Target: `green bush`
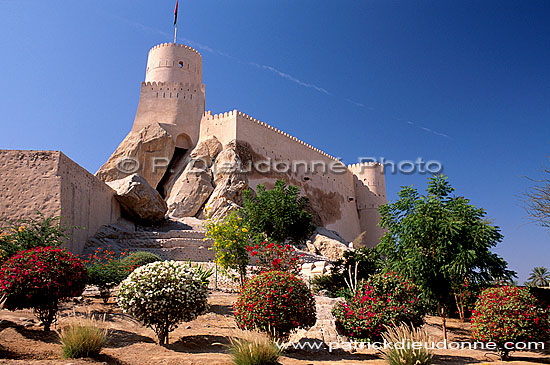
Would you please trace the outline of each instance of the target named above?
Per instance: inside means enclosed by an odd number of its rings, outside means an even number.
[[[504,286],[485,289],[479,296],[474,309],[471,320],[473,338],[478,341],[496,343],[499,348],[499,352],[503,360],[507,360],[510,350],[505,345],[509,342],[513,343],[535,341],[544,341],[549,339],[550,331],[549,312],[539,306],[537,299],[530,293],[529,289],[511,286]]]
[[[265,332],[276,338],[286,338],[292,329],[301,328],[307,329],[314,325],[316,320],[315,300],[312,293],[303,281],[290,273],[278,271],[271,271],[257,275],[248,281],[242,289],[234,306],[236,322],[240,329],[257,330]]]
[[[202,280],[195,270],[182,263],[171,261],[159,261],[142,266],[134,270],[120,285],[117,301],[123,311],[142,321],[144,325],[153,329],[157,335],[160,345],[167,345],[169,332],[173,331],[180,323],[189,321],[206,312],[208,306],[207,301],[207,289]]]
[[[418,348],[412,344],[426,344],[427,345],[431,342],[425,330],[417,328],[412,328],[404,323],[396,326],[387,327],[382,336],[385,342],[392,344],[403,344],[403,346],[391,346],[385,347],[382,351],[383,357],[389,365],[427,365],[431,364],[433,360],[432,355],[426,346]]]
[[[252,233],[257,241],[267,240],[271,242],[276,242],[283,243],[288,239],[297,242],[305,242],[309,237],[313,231],[312,220],[312,216],[307,210],[309,203],[308,198],[300,195],[300,188],[291,185],[287,186],[284,180],[277,180],[272,190],[266,190],[265,186],[261,184],[257,187],[256,196],[253,196],[251,189],[243,192],[243,218],[249,226]]]
[[[163,261],[161,257],[153,253],[145,251],[137,251],[127,254],[121,261],[122,265],[127,269],[128,273],[132,272],[134,270],[138,267],[146,265],[155,262],[159,261]]]
[[[365,247],[351,251],[346,251],[342,259],[337,260],[331,270],[331,274],[325,275],[317,276],[311,280],[311,287],[314,292],[318,292],[325,289],[330,297],[344,297],[348,299],[354,295],[349,289],[346,280],[349,281],[350,272],[354,280],[356,266],[357,268],[357,281],[365,280],[381,270],[383,263],[379,255],[375,249]]]
[[[190,268],[195,271],[197,275],[205,286],[208,287],[208,286],[210,282],[210,278],[214,273],[214,268],[212,267],[208,269],[204,268],[201,264],[191,263],[191,260],[184,264],[186,265]]]
[[[66,233],[70,227],[65,226],[60,222],[61,218],[53,216],[45,216],[38,211],[37,216],[38,217],[5,222],[0,229],[0,260],[3,262],[20,251],[29,250],[36,247],[58,247],[66,241],[69,237]]]
[[[280,348],[265,334],[254,331],[244,331],[238,338],[234,337],[230,338],[230,342],[229,351],[232,357],[233,364],[238,365],[275,365],[279,364],[279,358],[282,352]]]
[[[337,303],[332,309],[332,313],[336,319],[336,329],[342,334],[350,338],[365,341],[379,341],[386,326],[401,322],[411,325],[418,326],[423,323],[423,319],[425,314],[424,307],[418,296],[419,292],[415,285],[403,279],[397,274],[391,272],[383,274],[374,275],[367,281],[360,283],[354,296],[349,300]]]
[[[106,330],[91,324],[71,324],[60,331],[60,339],[62,347],[63,355],[66,358],[84,358],[97,356],[105,345],[107,339]]]
[[[88,273],[88,284],[93,285],[98,287],[102,300],[106,305],[111,295],[111,289],[121,283],[130,273],[130,267],[122,264],[115,251],[108,249],[104,249],[100,247],[95,250],[95,252],[82,259],[86,266]]]
[[[87,272],[81,261],[76,257],[63,249],[52,247],[38,247],[33,249],[20,252],[5,261],[0,270],[0,279],[1,293],[7,297],[3,307],[9,310],[32,308],[39,319],[43,323],[45,331],[49,331],[51,324],[56,318],[59,303],[70,298],[81,295],[87,281]]]

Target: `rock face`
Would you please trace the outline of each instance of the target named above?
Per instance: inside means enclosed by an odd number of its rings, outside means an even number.
[[[362,232],[359,236],[354,239],[352,243],[352,247],[355,249],[367,247],[372,248],[376,246],[377,245],[368,242],[367,237],[367,232],[365,231],[366,232]]]
[[[132,174],[136,173],[142,176],[155,189],[163,177],[172,158],[175,148],[175,143],[173,137],[157,123],[148,126],[142,129],[138,132],[130,132],[103,166],[99,169],[95,175],[100,179],[106,182],[122,179]]]
[[[134,218],[139,221],[148,222],[154,222],[163,220],[167,211],[167,207],[166,203],[162,197],[144,178],[137,174],[133,174],[125,178],[106,183],[117,193],[116,198],[124,209]]]
[[[191,216],[195,216],[214,190],[212,183],[212,173],[209,168],[202,165],[198,160],[194,160],[186,166],[185,170],[179,175],[167,196],[168,214],[173,217],[179,218]]]
[[[240,169],[244,161],[242,157],[244,148],[243,146],[239,146],[235,141],[232,141],[221,151],[215,160],[213,168],[214,184],[215,188],[205,205],[206,207],[210,208],[208,214],[214,219],[222,217],[231,211],[238,209],[242,202],[242,194],[245,189],[248,189],[248,178]],[[200,217],[205,217],[204,211]]]
[[[312,253],[321,255],[331,260],[337,260],[343,257],[344,253],[349,250],[348,243],[339,236],[336,232],[328,230],[318,226],[307,244],[308,250]]]

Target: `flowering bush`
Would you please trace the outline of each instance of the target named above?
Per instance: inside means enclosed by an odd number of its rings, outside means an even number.
[[[86,269],[78,258],[63,249],[52,247],[38,247],[33,249],[19,252],[6,261],[0,269],[0,283],[3,293],[6,297],[5,308],[12,310],[28,308],[33,308],[35,313],[44,326],[45,331],[49,331],[51,323],[55,320],[59,302],[79,295],[83,292],[87,279]]]
[[[61,223],[61,218],[53,216],[45,216],[39,212],[35,218],[22,219],[15,221],[9,221],[4,224],[4,227],[0,227],[0,260],[3,262],[20,251],[27,250],[37,247],[58,247],[70,237],[66,233],[69,228]]]
[[[419,292],[415,285],[403,279],[394,272],[373,275],[370,279],[360,284],[351,300],[344,302],[339,302],[333,307],[332,312],[336,319],[336,329],[345,336],[364,341],[371,341],[380,340],[386,326],[403,322],[415,326],[422,324],[424,315],[424,308],[418,296]]]
[[[122,264],[120,259],[116,255],[115,251],[108,249],[104,249],[100,247],[96,249],[94,253],[82,258],[82,261],[86,266],[88,273],[88,284],[97,286],[104,303],[106,304],[111,295],[111,289],[121,283],[130,273],[130,268]],[[121,253],[121,257],[125,257],[126,253],[125,251]]]
[[[236,321],[240,329],[257,330],[263,331],[277,338],[285,338],[294,328],[308,328],[314,325],[316,320],[315,301],[312,293],[303,281],[289,272],[271,271],[257,275],[248,281],[242,289],[234,306]]]
[[[479,295],[471,318],[473,338],[478,341],[496,343],[499,348],[500,355],[504,359],[508,358],[509,352],[505,347],[506,342],[540,341],[547,340],[550,332],[549,313],[539,306],[535,297],[530,293],[529,289],[509,286],[488,288]]]
[[[213,240],[217,264],[225,275],[234,279],[240,279],[241,286],[244,284],[247,266],[250,260],[246,247],[249,243],[250,237],[248,227],[236,211],[232,211],[224,218],[220,220],[215,220],[209,219],[205,222],[206,234],[206,239],[209,238]],[[229,271],[231,269],[238,271],[240,278],[232,277]]]
[[[257,258],[257,269],[258,273],[275,270],[289,272],[298,275],[301,270],[301,262],[300,257],[292,246],[288,244],[284,245],[277,243],[269,243],[264,241],[258,244],[245,247],[252,256]]]
[[[117,302],[124,312],[132,315],[156,332],[160,346],[168,344],[168,334],[176,328],[179,323],[189,321],[206,312],[207,308],[207,290],[196,271],[184,264],[173,261],[161,261],[142,266],[133,271],[121,284],[117,298]]]
[[[136,251],[125,255],[124,251],[121,255],[126,257],[121,257],[121,262],[128,272],[128,274],[135,270],[138,267],[143,266],[147,264],[159,261],[163,261],[161,257],[153,253],[145,251]]]

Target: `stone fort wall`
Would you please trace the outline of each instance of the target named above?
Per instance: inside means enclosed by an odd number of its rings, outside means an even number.
[[[259,183],[271,188],[277,179],[282,178],[294,185],[299,186],[310,199],[313,207],[319,215],[325,227],[338,232],[347,240],[351,241],[361,233],[367,230],[372,233],[368,235],[371,242],[377,242],[380,232],[377,226],[377,208],[385,200],[385,186],[381,169],[373,164],[354,165],[346,166],[336,158],[317,148],[268,124],[239,111],[235,110],[229,112],[211,115],[211,112],[206,112],[201,123],[201,131],[200,140],[205,140],[214,135],[224,145],[235,139],[250,144],[254,161],[271,161],[272,167],[281,162],[280,169],[276,168],[267,173],[249,172],[249,186],[255,189]],[[375,187],[379,188],[376,193],[371,191]],[[286,166],[297,166],[287,170]]]
[[[114,196],[114,191],[101,181],[81,167],[59,151],[22,151],[0,150],[0,220],[14,220],[36,216],[37,210],[46,215],[61,216],[64,224],[83,228],[73,229],[69,233],[73,238],[66,243],[66,248],[72,252],[78,254],[82,253],[86,240],[95,234],[98,229],[103,225],[115,222],[120,216],[120,207]]]

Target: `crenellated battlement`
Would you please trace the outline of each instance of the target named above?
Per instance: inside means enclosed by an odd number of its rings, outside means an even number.
[[[199,51],[187,45],[183,44],[166,43],[162,43],[151,48],[149,52],[150,53],[155,50],[161,48],[171,47],[176,48],[183,48],[191,51],[195,53],[201,57],[202,59],[202,56]]]
[[[350,164],[348,166],[348,169],[352,169],[364,167],[372,167],[381,166],[381,164],[377,162],[364,162],[360,163]]]

